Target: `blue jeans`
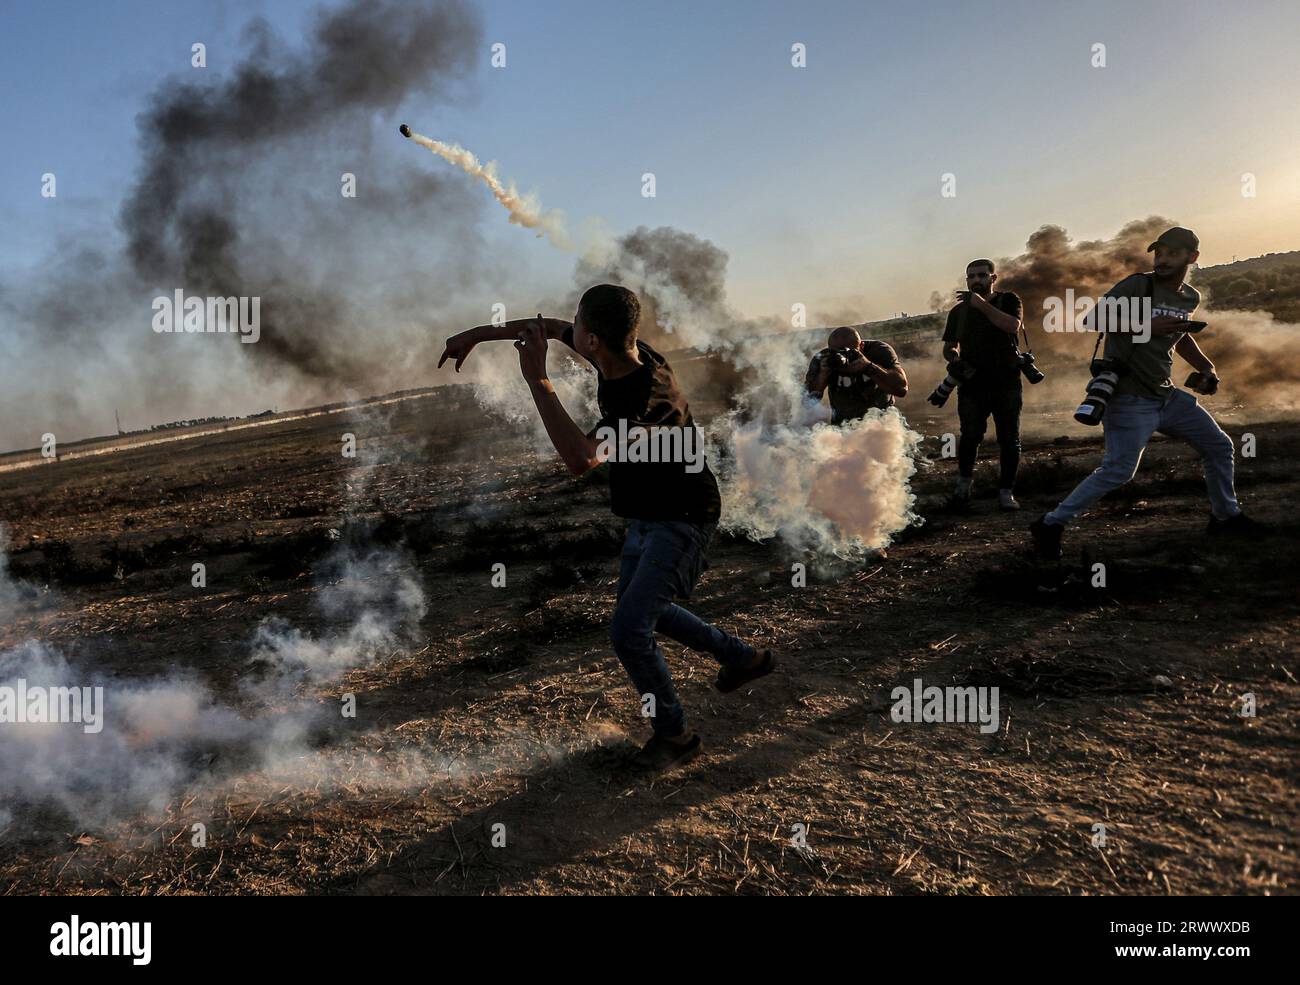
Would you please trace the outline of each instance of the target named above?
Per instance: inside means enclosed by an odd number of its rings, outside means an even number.
[[[663,652],[654,637],[657,631],[688,647],[710,654],[722,664],[740,665],[752,661],[756,653],[752,646],[709,624],[673,602],[674,597],[689,599],[695,584],[706,563],[704,555],[716,525],[629,519],[622,555],[616,605],[610,633],[612,645],[646,708],[646,696],[653,696],[651,722],[655,733],[673,737],[686,730],[686,717],[674,689]]]
[[[1220,519],[1226,519],[1241,512],[1234,491],[1234,444],[1191,393],[1177,389],[1167,400],[1130,395],[1116,395],[1109,400],[1103,420],[1105,450],[1101,466],[1082,481],[1045,519],[1050,523],[1063,525],[1088,508],[1106,493],[1128,482],[1136,473],[1146,446],[1155,431],[1183,439],[1202,455],[1209,498],[1214,515]]]

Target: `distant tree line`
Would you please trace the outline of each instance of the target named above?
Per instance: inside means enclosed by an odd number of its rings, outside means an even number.
[[[1208,304],[1209,308],[1267,311],[1280,321],[1300,323],[1300,250],[1286,253],[1277,253],[1197,270],[1190,282],[1209,295]]]

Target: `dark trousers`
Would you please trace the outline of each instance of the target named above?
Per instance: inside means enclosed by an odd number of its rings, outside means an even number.
[[[972,477],[979,447],[986,433],[988,418],[993,416],[1000,453],[1000,489],[1013,489],[1021,452],[1019,421],[1023,399],[1019,375],[1012,381],[981,381],[979,376],[958,386],[958,411],[961,432],[958,448],[959,474],[966,479]]]
[[[633,683],[656,733],[673,737],[686,729],[686,717],[675,691],[664,655],[655,638],[656,631],[693,649],[710,654],[721,664],[748,664],[756,654],[750,645],[705,622],[673,601],[674,597],[688,599],[705,564],[704,554],[716,526],[673,521],[629,520],[621,560],[618,599],[611,628],[612,646]],[[653,696],[653,704],[647,704],[647,696]]]

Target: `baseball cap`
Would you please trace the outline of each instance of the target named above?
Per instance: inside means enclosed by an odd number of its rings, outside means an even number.
[[[1199,239],[1191,230],[1183,227],[1173,227],[1161,233],[1157,240],[1148,246],[1147,252],[1153,251],[1158,244],[1177,249],[1183,249],[1194,252],[1199,250]]]

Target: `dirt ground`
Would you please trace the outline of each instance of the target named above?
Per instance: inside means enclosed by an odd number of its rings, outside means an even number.
[[[628,774],[621,758],[647,735],[632,691],[606,640],[621,533],[600,474],[573,481],[552,456],[529,455],[514,429],[477,411],[462,387],[355,417],[324,416],[0,474],[0,517],[9,527],[11,574],[51,590],[4,632],[4,648],[34,637],[125,678],[190,671],[234,704],[253,627],[271,615],[311,628],[320,564],[339,540],[392,545],[412,557],[428,603],[418,631],[378,661],[303,696],[326,703],[353,692],[358,716],[315,740],[316,781],[278,785],[217,756],[165,805],[90,827],[49,804],[9,803],[15,820],[0,837],[0,893],[256,894],[590,893],[1289,894],[1297,889],[1298,545],[1300,426],[1235,412],[1224,427],[1256,435],[1258,455],[1239,459],[1239,489],[1247,510],[1271,529],[1260,541],[1223,543],[1205,536],[1205,489],[1192,451],[1157,439],[1138,478],[1071,529],[1061,565],[1029,560],[1025,525],[1097,464],[1101,435],[1045,418],[1030,420],[1018,516],[995,510],[991,440],[982,459],[983,490],[969,516],[938,510],[955,466],[946,460],[921,469],[913,483],[925,521],[866,563],[810,566],[807,587],[791,586],[792,555],[780,545],[717,536],[692,608],[731,631],[779,650],[780,672],[732,696],[714,691],[712,659],[664,642],[688,713],[706,741],[706,756],[656,780]],[[889,693],[915,679],[1001,688],[1001,729],[985,735],[973,724],[895,724]],[[956,428],[952,414],[909,418],[923,434]],[[340,456],[341,431],[357,433],[359,458]],[[190,587],[193,561],[207,564],[207,588]],[[492,588],[490,567],[507,565],[507,588]],[[208,825],[207,846],[191,845],[191,824]],[[1093,564],[1106,565],[1106,587],[1091,587]],[[1240,715],[1244,693],[1256,695],[1256,717]],[[1106,845],[1094,847],[1095,824],[1105,824]]]

